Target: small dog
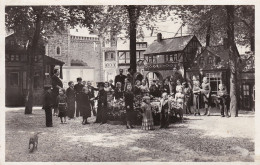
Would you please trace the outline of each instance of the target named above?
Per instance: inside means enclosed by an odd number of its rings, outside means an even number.
[[[37,150],[38,144],[38,135],[42,132],[39,132],[35,133],[31,138],[30,136],[29,143],[29,152],[32,153],[36,148]]]

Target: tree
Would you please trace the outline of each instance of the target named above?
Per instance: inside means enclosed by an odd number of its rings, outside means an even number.
[[[91,20],[92,17],[84,18],[90,14],[91,16],[91,12],[88,12],[88,14],[75,12],[74,8],[71,9],[67,7],[59,6],[7,6],[5,9],[6,22],[5,23],[7,30],[13,30],[18,38],[28,41],[29,45],[27,51],[28,57],[27,64],[28,68],[27,72],[28,74],[27,81],[28,79],[27,88],[28,90],[25,101],[26,101],[25,106],[25,114],[31,114],[33,105],[33,82],[34,58],[37,53],[37,49],[39,48],[39,42],[46,40],[46,35],[49,33],[60,32],[66,29],[70,25],[74,26],[84,20]],[[85,25],[90,25],[91,21],[85,23]]]

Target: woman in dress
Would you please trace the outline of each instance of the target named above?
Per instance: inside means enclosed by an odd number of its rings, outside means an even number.
[[[169,124],[169,119],[170,105],[170,101],[169,103],[167,93],[163,93],[162,95],[162,99],[160,101],[161,106],[160,107],[161,111],[160,124],[160,128],[168,128]]]
[[[211,89],[209,81],[208,83],[208,79],[209,78],[205,77],[204,76],[202,85],[202,89],[201,91],[204,104],[204,107],[206,110],[204,115],[210,116],[210,105],[211,101],[210,103],[211,97]]]
[[[142,98],[144,99],[143,100],[144,102],[142,106],[143,119],[142,120],[142,127],[140,127],[144,130],[152,130],[154,129],[154,125],[152,113],[150,101],[150,97],[146,96]]]
[[[67,101],[68,107],[68,114],[69,120],[73,118],[74,118],[75,110],[75,106],[76,94],[74,89],[74,85],[73,81],[71,81],[68,83],[69,87],[66,91],[67,100],[68,102]]]
[[[57,98],[59,94],[59,89],[63,88],[63,84],[60,78],[59,77],[60,73],[58,69],[54,69],[54,75],[52,77],[52,88],[53,100],[54,100],[53,102],[54,114],[52,115],[56,116],[58,115],[58,111]]]
[[[125,93],[125,104],[126,112],[126,116],[127,126],[126,124],[127,129],[134,128],[132,125],[132,119],[134,107],[134,95],[132,91],[132,87],[131,84],[128,84],[127,87],[127,91]]]
[[[91,117],[91,112],[90,95],[88,88],[89,87],[83,87],[82,92],[81,98],[80,98],[82,102],[81,108],[79,109],[81,109],[81,113],[80,113],[83,118],[82,124],[85,125],[85,124],[89,124],[89,122],[87,120],[88,117]]]
[[[138,79],[136,82],[136,84],[134,90],[134,94],[137,95],[141,95],[142,90],[141,89],[141,83]]]
[[[178,89],[178,90],[175,96],[176,104],[176,110],[175,114],[177,118],[177,115],[178,113],[182,121],[183,117],[184,105],[184,97],[185,97],[183,92],[183,88],[181,87],[180,87],[176,89]]]

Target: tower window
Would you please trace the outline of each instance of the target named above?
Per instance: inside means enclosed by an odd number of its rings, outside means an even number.
[[[61,53],[61,52],[59,45],[56,49],[57,56],[58,55],[62,54]]]

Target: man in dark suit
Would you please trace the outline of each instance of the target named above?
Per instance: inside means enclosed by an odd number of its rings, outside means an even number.
[[[63,84],[59,77],[60,73],[58,69],[54,69],[54,75],[52,77],[52,86],[53,90],[52,91],[53,97],[53,101],[54,115],[58,116],[56,115],[58,115],[58,111],[57,98],[59,94],[59,89],[62,88],[63,88]]]
[[[53,103],[51,89],[51,85],[45,85],[44,87],[45,91],[43,99],[43,105],[42,109],[46,110],[45,111],[46,121],[46,127],[51,127],[53,126],[52,117],[52,109]]]
[[[74,87],[74,88],[76,95],[76,117],[79,117],[80,114],[81,100],[80,98],[82,93],[82,90],[84,86],[82,83],[82,79],[80,76],[78,79],[77,77],[77,82],[78,82]]]
[[[125,80],[127,77],[128,76],[123,75],[123,69],[119,69],[119,73],[121,73],[115,77],[115,83],[114,81],[116,87],[116,83],[119,82],[121,83],[121,87],[123,91],[124,90]]]

